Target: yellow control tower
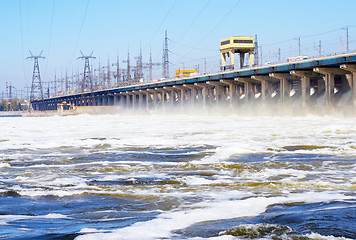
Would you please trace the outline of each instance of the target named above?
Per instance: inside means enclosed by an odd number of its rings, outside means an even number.
[[[234,69],[234,65],[235,61],[234,55],[235,53],[239,53],[240,57],[240,67],[243,68],[244,61],[245,57],[245,53],[249,53],[249,65],[251,66],[253,65],[254,57],[254,38],[252,37],[244,36],[241,36],[237,37],[232,37],[220,40],[220,51],[222,60],[222,64],[223,70],[230,69]],[[226,57],[230,57],[230,66],[226,66]]]

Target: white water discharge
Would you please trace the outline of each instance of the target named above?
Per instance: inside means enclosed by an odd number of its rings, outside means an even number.
[[[285,117],[245,117],[233,115],[226,116],[148,115],[83,115],[62,117],[24,118],[0,118],[0,193],[13,192],[24,197],[98,195],[153,200],[159,204],[164,201],[165,207],[159,206],[156,210],[158,214],[152,219],[134,223],[129,226],[108,230],[85,227],[80,230],[77,239],[178,239],[176,231],[201,223],[216,220],[259,216],[272,204],[307,203],[354,200],[356,187],[356,118],[340,118],[327,116]],[[26,215],[0,215],[0,225],[8,224],[19,219],[25,219],[33,217]],[[69,218],[75,217],[52,214],[32,218]],[[220,235],[208,239],[240,239],[229,235]],[[138,153],[147,157],[131,159]],[[191,239],[204,239],[197,236]],[[334,159],[343,159],[340,163]],[[105,184],[109,182],[121,184]],[[312,239],[313,235],[307,235]]]

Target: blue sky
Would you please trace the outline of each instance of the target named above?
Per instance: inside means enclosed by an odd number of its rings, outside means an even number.
[[[129,50],[132,65],[142,47],[143,62],[148,62],[150,50],[154,62],[161,62],[164,37],[164,30],[168,31],[169,45],[170,75],[179,67],[193,68],[199,65],[200,72],[204,72],[206,63],[207,72],[218,72],[220,62],[219,47],[220,39],[232,36],[258,36],[258,43],[262,48],[263,62],[277,62],[280,48],[282,61],[289,57],[298,55],[298,42],[297,38],[301,38],[301,51],[303,55],[317,56],[319,40],[321,41],[324,55],[346,50],[346,32],[345,27],[349,27],[349,50],[356,50],[356,0],[350,0],[229,0],[152,0],[148,1],[140,0],[121,1],[109,0],[0,0],[0,28],[1,32],[0,57],[0,93],[5,90],[6,81],[20,90],[31,85],[32,77],[33,61],[24,59],[29,56],[29,50],[38,55],[43,50],[44,60],[40,60],[41,77],[43,82],[52,81],[55,73],[59,77],[72,72],[83,71],[84,62],[76,59],[80,54],[80,49],[87,55],[94,49],[94,55],[98,58],[91,62],[95,69],[99,64],[106,65],[108,61],[115,62],[119,54],[121,67],[126,67],[122,60],[126,59]],[[154,78],[160,78],[162,71],[160,67],[155,67]]]

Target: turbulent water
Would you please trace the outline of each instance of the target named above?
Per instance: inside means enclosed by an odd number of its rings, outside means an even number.
[[[315,117],[277,117],[128,115],[96,115],[32,118],[1,118],[0,124],[0,239],[220,239],[356,239],[356,118]]]

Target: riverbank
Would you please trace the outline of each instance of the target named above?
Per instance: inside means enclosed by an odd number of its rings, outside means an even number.
[[[27,113],[27,111],[0,111],[0,117],[22,117],[26,115]]]

